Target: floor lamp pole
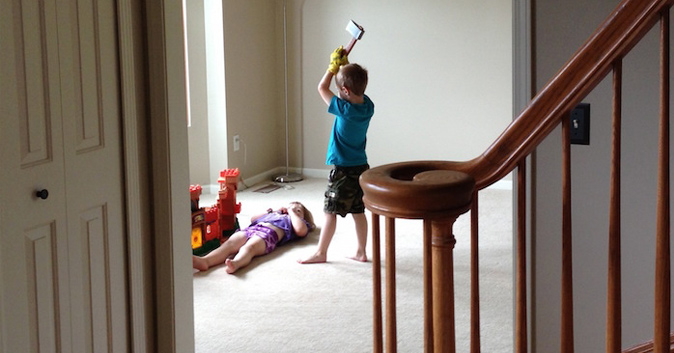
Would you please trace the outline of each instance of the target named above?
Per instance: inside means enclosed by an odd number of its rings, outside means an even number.
[[[286,167],[285,174],[279,175],[274,177],[274,181],[283,183],[290,182],[295,182],[303,180],[302,176],[298,174],[289,174],[289,130],[288,107],[288,75],[287,52],[287,23],[286,0],[283,1],[283,32],[284,44],[283,42],[284,50],[284,68],[285,100],[285,141],[286,163]]]

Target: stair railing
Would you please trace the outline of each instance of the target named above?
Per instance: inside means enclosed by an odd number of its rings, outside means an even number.
[[[660,23],[661,83],[658,189],[657,208],[654,341],[626,351],[668,353],[673,340],[670,336],[670,200],[669,169],[670,29],[669,13],[674,0],[623,0],[575,54],[482,155],[467,162],[431,161],[401,162],[373,168],[361,176],[365,204],[372,213],[373,255],[373,270],[374,352],[384,351],[381,284],[380,241],[380,216],[385,216],[386,282],[386,352],[396,352],[395,245],[395,218],[423,219],[424,321],[424,344],[426,352],[455,352],[453,261],[453,248],[456,241],[452,232],[454,221],[462,214],[471,209],[471,352],[480,352],[479,318],[477,193],[517,169],[517,210],[526,210],[526,158],[557,126],[562,125],[562,203],[562,247],[561,352],[574,352],[572,281],[570,142],[568,113],[600,83],[609,73],[613,72],[613,129],[609,232],[609,255],[606,348],[607,352],[621,352],[620,158],[622,60],[655,24]],[[516,254],[515,352],[522,353],[528,352],[527,327],[525,212],[517,212]]]

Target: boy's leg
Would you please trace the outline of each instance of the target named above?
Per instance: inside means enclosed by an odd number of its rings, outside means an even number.
[[[367,235],[368,227],[367,218],[364,213],[354,213],[352,215],[354,220],[357,238],[358,247],[355,256],[349,258],[357,261],[366,262],[367,260],[366,251]]]
[[[325,222],[320,235],[317,251],[312,255],[304,259],[297,260],[300,264],[320,263],[325,263],[327,260],[327,251],[331,241],[334,235],[336,228],[337,215],[332,213],[325,213]]]
[[[234,273],[237,270],[248,265],[252,261],[253,257],[265,254],[266,249],[266,245],[265,241],[261,238],[257,236],[252,236],[240,249],[234,258],[225,260],[226,267],[226,272],[230,274]]]
[[[246,243],[247,237],[245,231],[238,231],[217,248],[212,251],[203,257],[193,256],[193,267],[202,271],[204,271],[215,265],[221,264],[230,256],[238,252],[241,247]]]

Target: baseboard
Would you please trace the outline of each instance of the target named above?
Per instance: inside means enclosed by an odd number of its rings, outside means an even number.
[[[513,190],[513,185],[511,173],[504,178],[489,186],[488,189],[509,190]],[[327,179],[330,169],[310,169],[306,168],[302,170],[304,176],[315,178],[323,178]]]
[[[278,167],[250,177],[243,178],[239,182],[238,186],[239,190],[245,190],[247,188],[265,181],[273,182],[275,177],[286,173],[285,167]],[[288,173],[299,174],[311,178],[320,178],[327,179],[329,173],[331,168],[322,169],[302,168],[288,168]],[[509,176],[489,186],[488,189],[508,190],[512,190],[512,180]],[[215,184],[210,184],[202,187],[205,193],[216,194],[219,189],[219,185]]]
[[[324,170],[317,169],[297,168],[288,168],[287,172],[285,167],[278,167],[271,170],[246,178],[239,183],[239,188],[244,189],[263,182],[266,181],[273,182],[275,178],[280,175],[291,174],[299,174],[304,177],[315,178],[327,178],[329,171],[328,169]]]
[[[279,167],[248,177],[244,177],[239,181],[238,190],[244,190],[257,184],[267,181],[271,183],[274,179],[277,176],[286,174],[286,167]],[[300,174],[305,177],[314,178],[323,178],[327,179],[329,173],[329,169],[288,168],[288,174]],[[216,194],[219,190],[219,184],[210,184],[208,185],[202,185],[203,193]]]

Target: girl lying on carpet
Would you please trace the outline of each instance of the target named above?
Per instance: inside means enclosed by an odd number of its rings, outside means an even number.
[[[311,212],[299,202],[292,202],[286,207],[282,207],[275,211],[270,208],[265,212],[252,217],[250,225],[246,228],[238,231],[231,235],[222,245],[203,257],[193,256],[193,268],[204,271],[213,266],[225,263],[227,273],[232,274],[238,269],[244,267],[250,263],[253,257],[267,254],[274,250],[276,246],[284,244],[291,240],[306,236],[315,227]]]

